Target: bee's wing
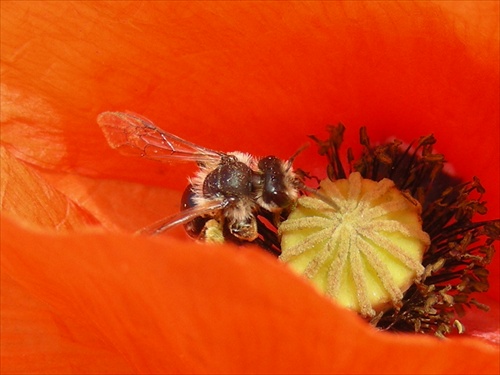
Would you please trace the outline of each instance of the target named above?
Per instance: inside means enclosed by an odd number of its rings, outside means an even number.
[[[208,201],[204,204],[191,207],[169,217],[161,219],[158,221],[138,231],[139,234],[155,235],[159,234],[175,226],[187,223],[197,217],[209,214],[222,209],[227,206],[229,202],[226,200],[211,200],[213,201]]]
[[[149,120],[137,114],[130,112],[104,112],[97,117],[97,121],[103,132],[110,146],[114,149],[119,149],[122,153],[129,154],[138,155],[152,159],[163,161],[171,160],[184,161],[194,161],[202,163],[207,162],[217,161],[225,154],[202,147],[167,132],[157,127]]]

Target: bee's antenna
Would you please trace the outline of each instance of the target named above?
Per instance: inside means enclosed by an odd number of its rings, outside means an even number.
[[[302,152],[310,146],[310,144],[309,143],[305,143],[300,147],[299,148],[287,161],[287,162],[290,167],[293,163],[296,157]]]

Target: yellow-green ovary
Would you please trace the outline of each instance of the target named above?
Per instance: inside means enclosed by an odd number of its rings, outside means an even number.
[[[281,259],[290,265],[292,269],[310,279],[318,289],[335,299],[339,304],[359,312],[364,316],[373,316],[378,312],[392,306],[399,306],[404,293],[423,272],[424,268],[421,264],[424,252],[430,243],[429,236],[422,230],[420,204],[408,195],[399,191],[391,180],[385,179],[378,182],[364,178],[357,171],[345,179],[335,181],[323,180],[317,196],[299,198],[297,207],[280,227],[282,252]]]

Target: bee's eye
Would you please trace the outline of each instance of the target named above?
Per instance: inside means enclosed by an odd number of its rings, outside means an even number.
[[[291,200],[289,196],[286,192],[282,191],[272,191],[271,193],[267,193],[268,198],[270,202],[272,202],[281,208],[285,208],[291,204]]]
[[[211,218],[199,216],[188,222],[184,226],[186,233],[191,237],[195,239],[199,237],[201,233],[204,228],[206,223]],[[181,211],[194,207],[196,204],[194,200],[195,194],[193,188],[191,184],[189,184],[184,191],[181,200]]]
[[[262,173],[260,185],[262,190],[262,201],[270,207],[268,209],[273,210],[286,207],[291,204],[291,199],[289,195],[286,191],[285,176],[283,169],[283,162],[275,156],[270,156],[263,158],[259,161],[258,166]]]
[[[190,183],[185,189],[182,196],[181,201],[181,205],[180,209],[183,210],[193,207],[196,205],[193,198],[194,198],[195,194],[193,190],[193,187]]]

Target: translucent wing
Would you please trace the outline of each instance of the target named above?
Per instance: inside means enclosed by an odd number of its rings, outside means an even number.
[[[171,216],[160,220],[138,231],[139,234],[154,235],[160,234],[163,232],[175,226],[187,223],[197,217],[209,214],[222,209],[228,205],[229,201],[225,200],[213,200],[211,201],[207,201],[205,204],[194,206]]]
[[[136,155],[162,161],[168,160],[206,162],[217,161],[225,154],[202,147],[167,132],[157,127],[149,120],[137,114],[129,112],[104,112],[97,117],[97,121],[103,132],[110,146],[114,149],[118,149],[123,153]]]

